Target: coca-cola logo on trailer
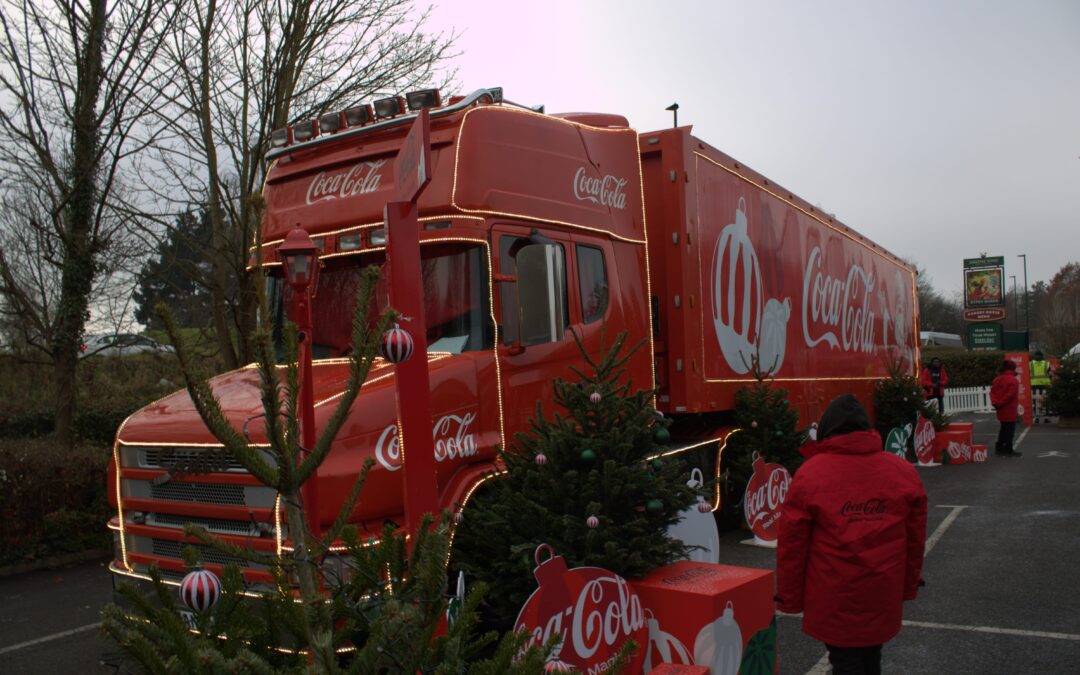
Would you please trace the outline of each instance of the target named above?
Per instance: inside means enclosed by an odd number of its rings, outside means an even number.
[[[875,287],[875,278],[859,265],[850,266],[845,277],[833,277],[823,270],[823,256],[820,247],[815,247],[808,258],[804,273],[803,290],[802,323],[805,342],[811,348],[822,342],[845,351],[873,352],[875,348],[875,313],[870,307],[870,299]]]
[[[515,623],[515,631],[528,631],[529,638],[522,650],[545,644],[553,635],[562,635],[562,642],[551,659],[586,673],[601,673],[607,671],[625,642],[632,638],[640,647],[626,672],[639,672],[644,656],[641,647],[647,644],[648,631],[640,599],[625,579],[607,570],[593,567],[567,568],[564,558],[553,554],[550,546],[543,544],[536,551],[537,568],[533,571],[539,585],[522,608]],[[541,563],[541,553],[546,551],[551,557]]]
[[[592,176],[588,174],[585,167],[579,167],[574,176],[573,183],[573,193],[576,199],[583,201],[588,201],[599,205],[622,210],[626,204],[626,194],[624,190],[628,180],[611,175],[598,176]]]
[[[777,540],[780,511],[790,485],[791,477],[786,468],[779,464],[765,463],[764,459],[755,452],[752,466],[753,473],[748,484],[744,498],[744,511],[746,522],[756,537],[763,541],[770,542]]]
[[[439,418],[433,426],[434,455],[437,462],[473,456],[479,452],[475,435],[469,430],[477,415],[469,411],[462,416],[448,415]],[[376,460],[388,470],[395,471],[401,468],[400,448],[397,424],[391,424],[384,429],[377,441],[375,451]]]
[[[383,160],[359,162],[347,169],[334,172],[328,171],[321,172],[314,177],[309,185],[306,196],[306,203],[310,205],[320,201],[351,197],[360,194],[366,194],[374,192],[379,189],[382,177],[380,170],[387,160]]]

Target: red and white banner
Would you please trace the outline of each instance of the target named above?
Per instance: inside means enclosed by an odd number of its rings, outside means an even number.
[[[1020,417],[1021,424],[1030,425],[1034,422],[1032,416],[1033,403],[1030,374],[1030,355],[1025,352],[1006,352],[1005,358],[1014,362],[1017,366],[1016,372],[1019,385],[1019,403],[1021,408]]]

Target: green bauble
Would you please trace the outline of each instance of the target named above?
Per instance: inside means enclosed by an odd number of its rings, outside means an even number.
[[[582,460],[590,462],[594,461],[597,457],[596,452],[589,448],[582,451],[580,456]]]
[[[661,426],[656,426],[654,433],[654,438],[656,442],[661,443],[665,443],[669,441],[671,437],[670,432],[666,428]]]
[[[660,459],[656,459],[652,461],[652,467],[653,469],[658,471],[663,468],[663,463]]]
[[[648,500],[646,504],[646,510],[651,513],[660,513],[663,509],[663,502],[657,498],[653,498]]]

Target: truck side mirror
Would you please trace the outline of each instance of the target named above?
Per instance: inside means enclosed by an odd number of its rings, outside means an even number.
[[[518,334],[522,345],[527,345],[558,341],[563,338],[566,294],[565,281],[565,264],[561,247],[550,244],[531,244],[522,248],[517,254],[517,287],[520,329]]]

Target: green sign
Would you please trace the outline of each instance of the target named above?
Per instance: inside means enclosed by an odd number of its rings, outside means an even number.
[[[975,351],[1000,350],[1003,348],[1002,324],[989,322],[987,323],[974,323],[968,325],[968,348]]]
[[[973,269],[991,267],[1004,267],[1004,256],[995,256],[993,257],[984,257],[969,259],[964,259],[964,269]]]

